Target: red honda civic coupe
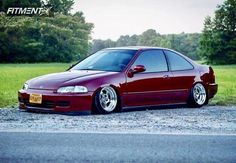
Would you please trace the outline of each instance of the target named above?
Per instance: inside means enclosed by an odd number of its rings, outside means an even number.
[[[130,108],[148,107],[152,106],[172,104],[187,104],[194,107],[200,107],[208,103],[209,99],[214,97],[219,86],[215,83],[215,76],[212,67],[204,65],[200,65],[187,57],[175,51],[168,49],[156,47],[120,47],[118,48],[108,48],[97,52],[76,64],[68,70],[64,72],[49,74],[34,78],[26,82],[23,87],[18,93],[19,105],[20,108],[28,111],[41,111],[65,113],[89,113],[93,112],[103,114]]]

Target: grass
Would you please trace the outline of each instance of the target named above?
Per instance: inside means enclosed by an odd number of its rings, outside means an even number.
[[[48,64],[42,63],[44,64],[0,64],[0,107],[16,105],[17,101],[17,91],[22,88],[23,85],[25,81],[34,77],[41,75],[50,73],[63,71],[67,69],[69,66],[69,64],[55,63],[46,63]]]
[[[56,72],[60,72],[66,70],[69,66],[69,64],[59,63],[49,63],[45,64],[0,64],[0,107],[13,106],[17,104],[17,91],[21,88],[25,81],[34,77],[45,74]],[[216,77],[216,81],[219,86],[218,93],[210,103],[220,105],[236,105],[236,65],[226,65],[224,66],[213,66],[215,73]]]
[[[211,102],[212,104],[223,105],[236,105],[236,65],[226,65],[222,66],[212,66],[215,72],[216,80],[217,85],[218,83],[218,91],[216,95],[212,100]]]

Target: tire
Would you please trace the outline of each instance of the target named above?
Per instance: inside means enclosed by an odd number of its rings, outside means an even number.
[[[202,83],[196,83],[192,88],[190,94],[189,103],[188,101],[189,106],[194,107],[202,107],[202,106],[207,104],[208,102],[208,98],[207,91]]]
[[[102,88],[96,93],[94,100],[95,112],[95,113],[104,114],[112,113],[113,112],[118,110],[119,106],[119,98],[116,92],[113,87],[107,86]]]

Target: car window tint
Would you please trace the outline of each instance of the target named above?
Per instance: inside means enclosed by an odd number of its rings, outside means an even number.
[[[93,70],[110,71],[114,71],[119,72],[124,70],[132,58],[136,53],[136,50],[124,50],[120,49],[120,50],[107,49],[105,50],[99,51],[92,55],[88,57],[73,67],[71,70]]]
[[[162,50],[149,50],[141,53],[134,63],[132,67],[134,68],[137,65],[144,65],[146,69],[147,70],[143,73],[148,72],[157,72],[168,71],[168,69],[166,61],[164,54]]]
[[[167,50],[165,50],[165,53],[168,59],[170,67],[170,70],[174,71],[179,70],[186,70],[193,69],[193,66],[185,59],[181,56],[174,52]]]

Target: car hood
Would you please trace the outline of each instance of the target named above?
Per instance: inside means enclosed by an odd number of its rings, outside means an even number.
[[[96,71],[80,70],[77,70],[73,71],[68,71],[59,73],[55,73],[41,76],[34,78],[28,81],[27,82],[29,86],[30,89],[40,89],[51,90],[55,90],[64,85],[66,84],[64,83],[68,83],[73,80],[74,82],[76,78],[77,79],[88,76],[91,76],[99,74],[107,73],[109,72],[101,71]]]

